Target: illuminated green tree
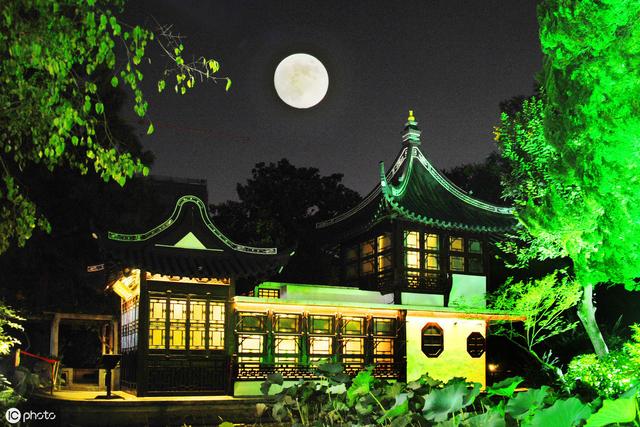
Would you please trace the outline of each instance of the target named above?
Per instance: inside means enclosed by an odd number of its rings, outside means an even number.
[[[121,22],[112,10],[120,11],[125,0],[4,0],[0,6],[0,136],[0,253],[4,252],[13,241],[22,247],[36,228],[47,230],[51,227],[29,195],[20,175],[35,164],[51,171],[60,167],[71,168],[83,174],[92,168],[104,181],[113,180],[122,185],[136,173],[147,174],[149,169],[137,158],[130,154],[110,129],[100,86],[105,81],[115,87],[119,86],[133,94],[135,112],[141,117],[146,117],[148,105],[140,86],[143,76],[140,65],[149,61],[146,51],[148,43],[154,41],[158,43],[172,65],[158,84],[159,92],[165,88],[167,78],[175,79],[173,89],[182,95],[198,81],[214,80],[220,64],[204,57],[187,63],[183,57],[184,47],[168,27],[160,28],[157,37],[150,31],[139,26],[129,27]],[[153,126],[149,121],[148,133],[153,133]],[[227,90],[231,81],[225,78]]]
[[[577,304],[580,294],[580,284],[574,282],[567,277],[564,271],[556,271],[539,279],[515,282],[510,279],[491,296],[491,306],[495,309],[513,312],[527,316],[522,324],[510,322],[498,323],[491,329],[493,333],[505,337],[522,349],[528,352],[541,366],[557,376],[559,380],[563,380],[562,371],[550,361],[550,357],[540,355],[539,347],[549,339],[574,329],[578,323],[567,319],[566,312]]]
[[[504,116],[497,134],[505,155],[514,165],[513,181],[507,188],[516,201],[517,215],[524,228],[521,235],[530,234],[534,245],[527,257],[568,256],[571,260],[576,281],[582,285],[583,291],[578,313],[597,354],[601,356],[609,352],[594,317],[593,290],[595,285],[604,282],[621,283],[629,290],[640,289],[637,279],[640,275],[640,89],[640,2],[634,0],[584,1],[546,0],[539,5],[538,14],[544,62],[540,82],[544,90],[543,101],[535,99],[525,104],[522,112],[511,118]]]

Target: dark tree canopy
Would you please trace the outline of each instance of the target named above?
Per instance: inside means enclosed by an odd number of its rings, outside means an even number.
[[[462,189],[481,200],[501,205],[507,204],[502,197],[501,182],[501,177],[504,173],[506,165],[500,154],[496,152],[492,152],[483,162],[465,164],[443,171],[447,177]]]
[[[265,246],[275,246],[282,249],[296,247],[296,254],[284,272],[284,280],[309,281],[313,278],[327,276],[329,265],[323,262],[324,256],[314,239],[315,223],[332,217],[349,209],[361,199],[358,193],[344,186],[341,174],[321,175],[317,168],[309,167],[295,167],[286,158],[274,163],[258,163],[252,170],[252,175],[245,184],[237,184],[237,191],[240,201],[229,201],[211,206],[216,222],[224,232],[239,242]]]

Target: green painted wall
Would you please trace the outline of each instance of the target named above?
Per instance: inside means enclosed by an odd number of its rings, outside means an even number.
[[[452,287],[449,300],[449,306],[454,307],[469,307],[482,308],[486,307],[486,276],[479,276],[460,274],[452,274]]]

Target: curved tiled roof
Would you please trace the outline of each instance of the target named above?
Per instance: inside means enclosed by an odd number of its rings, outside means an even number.
[[[170,217],[155,227],[145,232],[136,234],[128,234],[109,232],[104,243],[105,248],[118,264],[139,268],[155,273],[191,277],[243,277],[278,271],[289,261],[290,253],[279,254],[277,248],[260,248],[237,244],[223,234],[212,222],[208,215],[207,207],[201,199],[195,196],[187,195],[179,198]]]
[[[482,233],[504,233],[512,230],[516,223],[512,208],[498,206],[476,199],[455,185],[432,165],[420,150],[420,131],[414,118],[411,113],[403,134],[403,148],[389,171],[385,171],[384,163],[380,162],[380,182],[359,205],[348,211],[329,220],[316,224],[319,231],[344,236],[353,235],[370,227],[385,218],[399,218],[443,229],[454,229]]]

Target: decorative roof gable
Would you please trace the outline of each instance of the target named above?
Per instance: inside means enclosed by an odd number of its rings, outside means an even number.
[[[213,223],[209,217],[206,205],[198,196],[187,195],[179,198],[170,217],[158,225],[143,233],[131,234],[108,232],[107,236],[106,249],[121,263],[156,273],[193,277],[237,277],[253,275],[281,269],[287,262],[290,254],[279,254],[277,248],[259,248],[236,243],[224,235]]]

